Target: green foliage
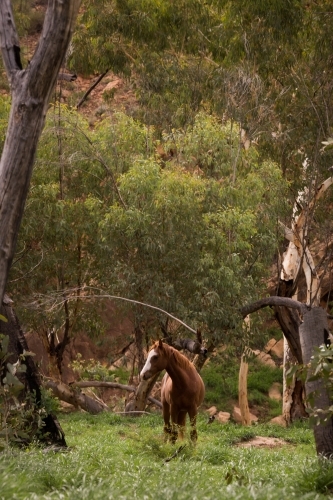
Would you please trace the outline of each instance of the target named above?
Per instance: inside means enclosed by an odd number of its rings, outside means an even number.
[[[202,113],[197,116],[194,126],[186,131],[174,131],[172,136],[166,135],[159,144],[167,150],[175,147],[177,155],[163,167],[155,158],[136,160],[128,171],[119,178],[119,190],[122,202],[117,201],[109,208],[100,224],[102,243],[107,251],[107,259],[111,256],[113,280],[119,295],[128,296],[142,302],[151,303],[212,332],[221,339],[223,329],[236,326],[238,321],[235,305],[250,299],[258,290],[264,271],[276,247],[275,215],[284,208],[276,202],[286,187],[278,170],[273,164],[258,163],[255,152],[244,156],[239,150],[237,168],[234,162],[236,154],[227,142],[232,132],[238,138],[237,127],[221,126],[218,120]],[[199,164],[203,174],[197,175],[191,171]],[[211,148],[206,158],[199,152],[206,150],[210,142]],[[216,158],[212,164],[208,157]]]
[[[138,2],[132,0],[107,2],[103,0],[85,1],[74,38],[71,64],[76,71],[89,73],[105,71],[108,67],[118,74],[122,73],[131,79],[141,106],[137,116],[144,122],[154,126],[161,132],[191,125],[199,111],[215,112],[220,118],[231,119],[241,127],[250,142],[255,140],[261,156],[278,163],[285,176],[295,184],[294,193],[304,184],[310,184],[311,179],[326,177],[331,155],[321,152],[321,142],[331,135],[332,111],[331,100],[332,84],[330,2],[325,0],[308,4],[299,0],[247,1],[241,0],[209,2],[194,0],[180,0],[176,9],[172,1],[145,0]],[[309,168],[304,173],[303,162],[309,159]]]
[[[278,382],[282,384],[283,380],[283,370],[278,367],[274,368],[270,366],[264,365],[256,360],[252,360],[251,367],[248,378],[248,388],[250,391],[255,389],[259,391],[267,394],[271,386],[274,382]]]
[[[329,343],[328,345],[324,345],[314,348],[314,352],[312,357],[308,366],[304,366],[300,368],[300,377],[305,378],[310,382],[319,380],[323,383],[322,390],[326,390],[329,398],[332,401],[333,393],[333,346]],[[318,408],[315,403],[316,391],[314,391],[307,395],[309,406],[308,411],[313,422],[318,425],[320,423],[326,422],[333,414],[333,404],[327,408]]]
[[[24,297],[17,309],[22,319],[37,330],[51,332],[62,337],[65,325],[70,325],[70,336],[83,329],[93,336],[102,334],[104,326],[101,320],[102,306],[87,300],[82,308],[82,302],[85,298],[82,288],[87,285],[108,286],[111,277],[106,275],[104,263],[101,259],[101,248],[98,244],[98,226],[108,206],[119,199],[117,175],[127,171],[135,158],[145,156],[151,140],[146,128],[122,114],[116,114],[112,123],[104,121],[91,132],[88,122],[77,113],[64,107],[51,110],[40,143],[28,200],[21,229],[16,259],[11,270],[10,293]]]
[[[24,300],[18,300],[18,312],[23,321],[48,336],[69,337],[82,330],[93,336],[104,332],[101,317],[102,305],[87,299],[104,291],[157,306],[202,329],[206,337],[223,341],[230,328],[240,327],[239,306],[257,296],[277,245],[276,218],[284,213],[284,200],[287,187],[277,166],[271,162],[261,162],[254,147],[244,151],[240,141],[241,131],[235,123],[227,122],[203,112],[197,114],[193,126],[164,135],[157,141],[154,130],[121,113],[114,114],[112,121],[104,120],[92,131],[87,121],[75,112],[61,106],[51,110],[40,144],[29,197],[20,233],[17,255],[11,271],[9,292]],[[177,151],[169,161],[164,162],[154,151],[159,148]],[[152,312],[136,307],[136,321],[148,322]],[[146,327],[146,338],[156,337],[157,321]],[[239,328],[233,339],[244,338],[244,332]]]
[[[115,377],[115,373],[99,362],[93,359],[87,360],[82,360],[82,356],[79,354],[77,354],[76,359],[71,363],[71,367],[78,375],[82,380],[110,381],[114,381]]]

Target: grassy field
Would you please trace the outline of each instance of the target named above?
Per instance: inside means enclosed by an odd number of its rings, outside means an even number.
[[[65,431],[69,449],[63,453],[46,450],[34,446],[22,451],[12,449],[0,455],[0,499],[117,499],[168,500],[253,499],[264,500],[333,498],[333,465],[328,461],[318,461],[315,452],[313,434],[305,422],[286,429],[266,424],[245,428],[232,423],[224,425],[215,422],[207,424],[207,415],[200,414],[198,424],[199,440],[194,448],[187,439],[174,445],[164,443],[162,433],[162,419],[160,415],[146,415],[136,418],[106,413],[94,416],[83,413],[71,413],[58,416]],[[266,436],[282,438],[286,443],[276,448],[243,448],[238,444],[247,442],[255,436]],[[171,458],[182,444],[186,445],[175,457]]]

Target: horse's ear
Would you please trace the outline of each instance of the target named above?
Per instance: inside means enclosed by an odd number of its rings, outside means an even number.
[[[161,341],[159,338],[159,343],[158,347],[162,349],[163,347],[162,339]]]

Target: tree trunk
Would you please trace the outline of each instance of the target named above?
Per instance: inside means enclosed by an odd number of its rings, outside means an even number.
[[[17,317],[11,305],[12,301],[5,295],[2,306],[0,310],[0,314],[7,318],[8,322],[1,322],[1,333],[9,336],[9,343],[8,350],[11,354],[8,361],[12,364],[16,363],[22,354],[29,351],[27,343]],[[19,396],[21,401],[26,400],[31,402],[26,404],[33,405],[33,410],[37,415],[40,411],[42,403],[41,386],[41,382],[38,370],[33,360],[32,356],[26,356],[24,362],[26,366],[26,371],[17,375],[23,384],[24,388]],[[48,414],[43,418],[42,439],[49,443],[61,446],[66,446],[64,434],[56,417],[52,414]]]
[[[136,391],[134,398],[130,400],[127,404],[125,408],[125,412],[127,413],[144,411],[146,407],[147,401],[148,398],[160,374],[159,372],[149,379],[145,380],[141,380],[141,381]]]
[[[2,302],[10,266],[14,255],[17,238],[27,196],[38,143],[44,124],[49,101],[57,79],[58,74],[69,44],[80,4],[80,0],[49,0],[40,40],[35,52],[26,69],[22,69],[19,41],[15,26],[12,8],[10,0],[0,0],[0,33],[2,54],[7,76],[10,82],[12,101],[5,142],[0,163],[0,303]]]
[[[247,384],[248,368],[248,364],[245,360],[243,355],[242,355],[239,373],[239,381],[238,390],[239,404],[242,420],[242,425],[246,426],[251,425],[250,411],[249,410],[247,392]]]
[[[289,344],[284,337],[284,352],[283,375],[283,416],[287,425],[297,420],[308,417],[305,407],[303,394],[304,390],[304,385],[302,381],[296,379],[296,375],[293,376],[291,381],[287,380],[286,373],[293,366],[299,364],[295,357],[292,354]]]
[[[327,343],[329,330],[328,328],[327,317],[325,310],[319,307],[315,307],[308,311],[303,318],[303,322],[300,326],[300,337],[304,366],[309,363],[315,347]],[[318,425],[314,425],[314,432],[317,454],[329,458],[333,457],[333,419],[331,416],[326,423],[322,422]],[[312,393],[314,393],[314,407],[322,409],[326,409],[330,407],[332,402],[326,389],[325,389],[321,380],[310,380],[311,374],[308,375],[305,385],[307,398]]]

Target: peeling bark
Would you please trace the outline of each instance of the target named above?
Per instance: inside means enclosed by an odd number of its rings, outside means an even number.
[[[250,411],[249,410],[247,392],[247,384],[248,368],[248,364],[245,360],[243,355],[241,359],[240,369],[239,374],[238,395],[239,399],[239,404],[242,420],[242,425],[246,426],[251,425]]]

